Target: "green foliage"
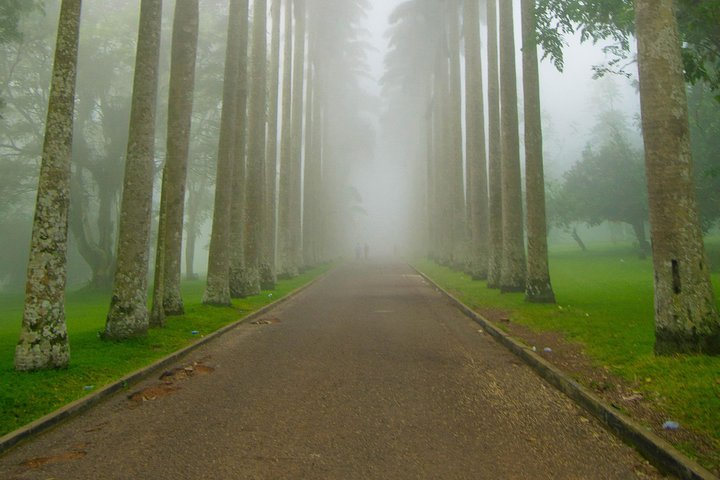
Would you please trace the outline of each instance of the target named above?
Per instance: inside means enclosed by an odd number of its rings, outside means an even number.
[[[551,276],[559,304],[551,306],[525,303],[522,295],[510,295],[486,288],[485,282],[473,282],[469,276],[439,266],[429,261],[418,262],[416,266],[473,308],[496,308],[510,311],[512,322],[528,326],[534,330],[560,332],[569,341],[580,343],[596,365],[603,367],[631,382],[649,399],[682,425],[710,436],[715,441],[716,451],[720,451],[720,391],[720,357],[696,356],[654,357],[653,275],[651,262],[636,260],[627,246],[612,246],[594,245],[590,252],[581,252],[565,247],[552,248],[550,258]],[[708,242],[712,258],[720,258],[720,239],[716,238]],[[713,279],[717,298],[720,305],[720,276],[716,267]],[[700,459],[709,467],[720,468],[720,457]],[[683,449],[692,456],[691,448]]]
[[[16,373],[13,368],[13,356],[21,322],[23,299],[21,295],[0,295],[0,411],[4,412],[0,419],[0,436],[90,393],[85,387],[95,390],[196,341],[193,331],[206,335],[286,295],[328,270],[329,264],[306,272],[296,278],[278,282],[276,290],[233,302],[233,306],[226,308],[201,305],[204,282],[197,281],[184,283],[183,288],[187,314],[169,320],[165,329],[151,330],[147,336],[120,343],[100,341],[98,334],[103,328],[109,302],[107,293],[80,291],[69,294],[66,301],[67,321],[71,346],[71,364],[68,369],[27,373]]]
[[[695,169],[695,180],[698,202],[703,230],[707,231],[720,220],[720,109],[717,103],[713,101],[712,93],[707,85],[701,82],[690,87],[688,93],[688,100],[691,135],[691,145]]]
[[[20,19],[25,15],[32,11],[41,9],[43,3],[39,0],[0,0],[0,44],[21,40],[23,35],[19,28]]]

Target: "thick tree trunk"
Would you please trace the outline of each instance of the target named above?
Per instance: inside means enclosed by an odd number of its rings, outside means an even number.
[[[489,251],[487,284],[489,288],[500,288],[500,281],[503,245],[502,216],[502,161],[500,115],[500,98],[499,75],[497,0],[488,0],[487,5],[488,31],[488,119],[489,159],[488,163],[489,197],[489,216],[488,221]]]
[[[266,223],[265,184],[266,104],[266,73],[267,0],[254,0],[252,31],[251,82],[249,101],[248,159],[246,190],[245,264],[249,289],[246,294],[253,292],[259,293],[262,283],[267,288],[274,270],[267,259],[267,250],[264,245]]]
[[[242,43],[239,28],[241,22],[240,18],[242,11],[242,0],[230,0],[223,91],[223,97],[216,176],[216,183],[212,230],[209,251],[207,284],[203,299],[204,304],[223,306],[231,306],[230,283],[230,250],[234,167],[236,152],[236,143],[235,138],[237,118],[237,92],[238,76],[246,73],[239,70]]]
[[[176,4],[173,32],[169,96],[167,154],[163,175],[161,202],[164,202],[165,212],[164,232],[158,238],[158,251],[162,250],[162,262],[155,265],[156,270],[163,269],[164,282],[162,296],[162,306],[166,315],[180,315],[185,313],[180,289],[182,244],[187,171],[194,89],[199,20],[199,11],[198,0],[186,0]]]
[[[255,283],[249,279],[248,271],[245,265],[245,247],[246,205],[247,129],[248,120],[247,115],[249,77],[248,73],[249,13],[249,0],[240,0],[239,23],[237,27],[238,41],[239,72],[237,85],[236,102],[235,145],[233,159],[234,164],[233,181],[233,193],[231,211],[231,229],[230,248],[231,252],[230,279],[230,290],[232,298],[239,298],[257,293]]]
[[[314,36],[311,31],[308,42],[308,65],[306,71],[305,126],[304,185],[303,193],[302,240],[303,266],[310,267],[317,265],[317,259],[315,255],[315,246],[314,232],[316,231],[315,200],[316,191],[314,187],[312,179],[318,160],[315,150],[314,139],[314,130],[317,126],[314,122],[315,114],[315,84],[311,59],[312,55]]]
[[[502,149],[502,212],[503,246],[501,268],[500,289],[504,292],[524,292],[525,286],[526,268],[520,166],[517,85],[513,20],[513,5],[511,1],[501,1],[499,10],[500,26],[500,67],[501,89],[501,127]]]
[[[278,274],[284,278],[294,275],[292,271],[288,271],[288,266],[290,235],[290,200],[292,156],[292,107],[293,97],[292,93],[293,87],[293,53],[292,16],[293,4],[292,0],[287,0],[285,7],[284,34],[284,47],[282,93],[282,121],[281,144],[279,190],[278,247]]]
[[[525,292],[526,301],[537,303],[555,303],[555,298],[549,275],[543,158],[543,147],[536,31],[535,0],[522,0],[523,73],[525,125],[525,148],[526,204],[528,248],[527,253],[527,274]]]
[[[16,347],[14,361],[16,370],[24,371],[52,368],[62,368],[68,365],[70,357],[65,318],[64,302],[65,298],[71,149],[73,132],[73,120],[81,4],[81,0],[62,0],[45,135],[28,267],[25,301],[20,339]]]
[[[471,248],[471,275],[475,280],[487,279],[488,257],[488,201],[487,170],[483,91],[479,7],[477,0],[464,0],[464,18],[466,73],[466,124],[467,132],[466,139],[467,173],[469,180],[469,198],[468,207],[470,214]]]
[[[646,168],[655,278],[655,350],[656,354],[695,353],[720,354],[720,321],[710,280],[710,274],[705,254],[694,190],[687,103],[679,36],[672,0],[635,0],[641,106],[646,157]]]

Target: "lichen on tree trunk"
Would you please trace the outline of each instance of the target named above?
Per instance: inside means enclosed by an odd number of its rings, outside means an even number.
[[[61,7],[41,166],[27,275],[26,293],[21,333],[15,352],[15,369],[22,371],[66,367],[69,363],[70,355],[65,318],[64,302],[65,298],[69,195],[71,168],[70,164],[73,129],[73,114],[76,82],[81,0],[63,0]]]
[[[694,190],[693,173],[687,105],[679,36],[672,0],[635,0],[641,104],[652,243],[655,278],[655,353],[660,354],[691,353],[720,354],[720,318],[718,314],[706,259]]]

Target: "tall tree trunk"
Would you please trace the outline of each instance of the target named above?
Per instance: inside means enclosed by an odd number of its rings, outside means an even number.
[[[302,230],[303,265],[309,267],[317,265],[317,259],[314,252],[316,224],[315,207],[315,196],[316,192],[312,181],[318,160],[315,150],[314,139],[314,130],[318,126],[314,123],[315,115],[315,82],[313,73],[312,58],[314,47],[314,35],[310,31],[308,42],[308,57],[306,73],[305,124],[305,148],[303,201]]]
[[[655,354],[695,353],[720,354],[720,317],[717,310],[704,248],[694,190],[687,103],[679,36],[672,0],[635,0],[641,104],[652,243],[655,278]]]
[[[267,47],[266,43],[267,27],[267,0],[255,0],[253,8],[251,70],[251,83],[249,101],[248,159],[247,166],[246,197],[245,258],[245,267],[247,271],[249,292],[259,293],[262,283],[269,281],[274,269],[270,266],[266,248],[263,244],[265,237],[264,231],[266,227],[265,180],[266,107],[266,59]]]
[[[147,305],[148,299],[148,288],[147,284],[152,217],[152,207],[155,147],[155,129],[162,13],[162,0],[142,0],[141,7],[132,103],[119,228],[119,238],[117,250],[117,266],[114,277],[112,297],[103,336],[108,339],[120,339],[146,334],[149,324]]]
[[[448,112],[449,146],[447,153],[450,157],[450,188],[452,215],[453,244],[452,249],[453,266],[460,270],[466,270],[469,262],[468,246],[469,232],[467,223],[464,174],[462,107],[462,90],[459,15],[459,3],[455,0],[448,2],[447,20],[448,24],[448,52],[450,56]]]
[[[180,315],[185,313],[180,289],[181,277],[181,259],[187,170],[193,101],[199,20],[199,11],[198,0],[186,0],[176,4],[173,32],[169,95],[167,149],[166,160],[163,172],[161,200],[165,209],[165,214],[162,235],[158,237],[158,258],[162,262],[156,262],[156,271],[163,268],[162,305],[165,315]],[[163,321],[157,322],[153,319],[153,325],[161,326]]]
[[[543,149],[537,50],[535,0],[522,0],[521,6],[522,14],[524,108],[525,117],[526,205],[528,246],[527,255],[527,274],[525,292],[526,301],[538,303],[555,303],[555,298],[550,279],[548,260],[548,254],[543,161]]]
[[[197,280],[197,275],[194,270],[195,252],[198,238],[200,235],[200,226],[201,222],[200,213],[201,200],[203,192],[207,189],[207,178],[204,174],[200,179],[198,184],[194,186],[191,185],[188,190],[188,202],[187,220],[185,223],[185,235],[186,239],[185,246],[185,278],[189,280]]]
[[[283,74],[282,103],[282,122],[280,168],[279,191],[278,247],[278,272],[283,277],[288,277],[294,274],[288,267],[290,236],[290,204],[291,198],[290,193],[292,178],[291,174],[292,154],[292,132],[293,50],[292,19],[293,0],[286,0],[285,13]]]
[[[487,5],[488,33],[488,116],[489,160],[488,164],[489,204],[488,232],[489,236],[489,251],[487,284],[489,288],[500,288],[503,241],[502,220],[503,216],[502,203],[502,160],[500,114],[499,60],[498,51],[498,37],[497,0],[488,0]]]
[[[217,161],[215,197],[213,215],[213,221],[209,251],[207,284],[203,298],[203,304],[222,306],[231,306],[230,283],[230,251],[234,165],[236,153],[236,143],[235,139],[238,108],[237,95],[238,76],[246,73],[239,71],[242,42],[240,38],[240,17],[243,12],[241,0],[230,0],[223,91],[223,99]]]
[[[281,19],[281,0],[272,0],[271,7],[272,29],[269,68],[269,96],[268,103],[269,107],[268,132],[266,149],[267,165],[266,173],[267,221],[267,238],[266,242],[269,249],[269,261],[275,271],[277,267],[277,187],[278,164],[279,102],[281,44],[280,46],[282,24]]]
[[[20,339],[16,347],[14,361],[16,370],[27,371],[48,368],[62,368],[68,366],[70,357],[65,318],[64,302],[65,298],[69,195],[71,166],[71,152],[81,4],[81,0],[63,0],[61,8],[46,126],[28,268],[25,301]]]
[[[468,208],[470,213],[471,247],[471,273],[473,278],[478,280],[487,278],[488,258],[488,197],[486,152],[482,71],[479,7],[477,0],[464,0],[464,18],[466,77],[466,124],[467,132],[466,139],[467,173],[469,179]]]
[[[500,289],[504,292],[521,292],[525,290],[526,265],[523,218],[520,163],[517,85],[514,32],[513,5],[511,1],[501,1],[499,10],[500,26],[500,59],[501,105],[502,171],[502,208],[503,249],[501,267]]]
[[[245,264],[245,247],[246,205],[247,129],[248,120],[247,115],[249,75],[248,69],[249,55],[249,0],[240,0],[239,23],[237,27],[238,41],[238,53],[239,61],[236,100],[237,104],[236,108],[235,141],[233,159],[234,164],[232,196],[230,247],[231,251],[230,278],[230,290],[232,298],[239,298],[257,293],[255,289],[255,282],[250,279]]]

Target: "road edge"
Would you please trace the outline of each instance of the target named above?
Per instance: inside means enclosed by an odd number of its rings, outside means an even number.
[[[156,372],[173,364],[183,357],[245,323],[261,317],[269,311],[296,297],[305,290],[326,278],[335,268],[330,269],[279,299],[199,339],[193,343],[162,358],[147,366],[133,372],[101,388],[95,392],[72,402],[30,423],[5,435],[0,438],[0,457],[21,443],[35,437],[88,410],[119,391],[148,378]]]
[[[684,480],[720,480],[715,475],[681,452],[669,443],[610,406],[532,350],[498,328],[491,322],[458,299],[413,265],[409,265],[432,286],[438,290],[466,315],[482,326],[485,331],[529,366],[545,380],[601,422],[604,427],[623,441],[634,448],[652,464],[663,472],[673,474]]]

